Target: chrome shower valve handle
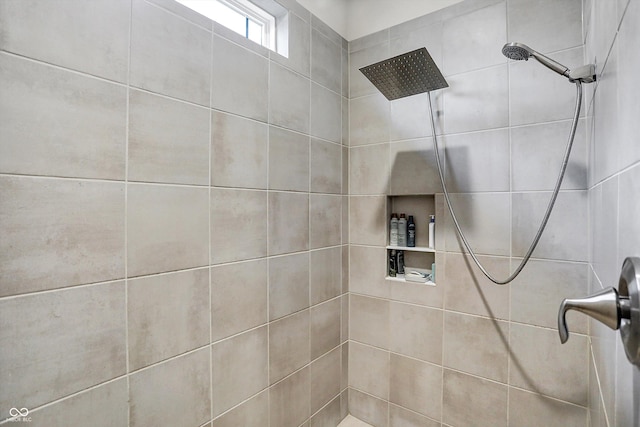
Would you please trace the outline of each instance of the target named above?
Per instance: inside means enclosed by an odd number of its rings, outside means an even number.
[[[633,364],[640,366],[640,258],[626,258],[623,264],[618,287],[619,291],[611,287],[593,295],[583,298],[562,300],[558,314],[558,329],[561,343],[565,343],[569,337],[569,333],[566,321],[566,311],[574,310],[584,313],[601,322],[613,330],[620,329],[622,339],[627,357]]]

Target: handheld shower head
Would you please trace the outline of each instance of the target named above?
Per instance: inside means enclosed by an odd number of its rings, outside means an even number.
[[[569,69],[563,65],[521,43],[514,42],[503,45],[502,53],[508,58],[514,60],[527,60],[531,57],[535,58],[540,63],[550,69],[563,76],[571,79]]]

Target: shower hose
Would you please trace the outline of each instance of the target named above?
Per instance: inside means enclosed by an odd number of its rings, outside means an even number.
[[[582,85],[580,81],[576,79],[576,103],[572,125],[561,168],[551,197],[548,204],[545,214],[534,238],[528,250],[516,270],[508,277],[502,280],[494,278],[483,266],[472,249],[460,226],[451,203],[450,197],[446,187],[439,152],[438,139],[436,134],[434,118],[431,102],[430,92],[427,92],[430,116],[430,120],[433,134],[437,167],[440,179],[444,192],[444,197],[456,229],[467,251],[475,263],[481,271],[489,280],[498,285],[504,285],[509,283],[515,279],[523,269],[529,260],[538,243],[545,228],[557,198],[564,176],[573,144],[580,112],[582,100]]]

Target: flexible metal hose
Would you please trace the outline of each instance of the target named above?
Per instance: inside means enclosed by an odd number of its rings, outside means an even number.
[[[572,147],[577,127],[582,101],[582,86],[580,81],[576,79],[576,103],[573,121],[569,138],[563,160],[561,169],[545,214],[536,234],[528,250],[520,264],[510,276],[503,280],[497,279],[490,275],[482,265],[473,251],[462,230],[454,212],[446,186],[442,169],[431,101],[430,93],[427,91],[429,107],[431,127],[432,127],[437,167],[444,192],[444,197],[456,229],[466,249],[475,263],[485,276],[494,283],[498,285],[508,284],[517,277],[529,260],[538,243],[545,228],[557,198],[565,173]]]

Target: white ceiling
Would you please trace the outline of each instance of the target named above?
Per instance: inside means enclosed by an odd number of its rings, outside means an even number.
[[[348,41],[353,40],[378,31],[410,20],[462,1],[463,0],[296,0],[301,4],[337,32]]]

